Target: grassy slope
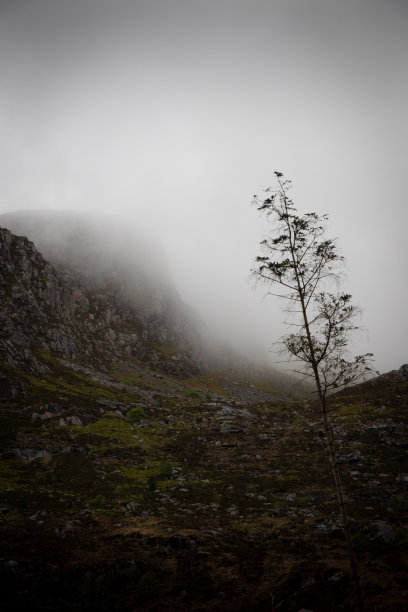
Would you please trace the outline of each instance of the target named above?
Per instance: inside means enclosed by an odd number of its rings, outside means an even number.
[[[2,493],[2,583],[9,610],[24,605],[25,609],[136,610],[300,610],[349,610],[352,596],[347,575],[347,558],[341,534],[335,528],[337,512],[317,415],[310,401],[276,397],[276,389],[265,386],[267,381],[241,380],[216,372],[182,381],[141,371],[130,373],[118,367],[104,378],[70,370],[47,356],[51,373],[41,379],[13,372],[27,386],[24,398],[3,400],[0,411],[3,457],[0,474]],[[389,385],[333,398],[333,418],[341,444],[340,452],[361,567],[365,569],[362,583],[368,610],[402,610],[407,597],[405,565],[407,556],[407,484],[403,478],[407,452],[407,387]],[[395,537],[390,544],[376,539],[375,523],[381,520],[392,525]],[[137,406],[143,418],[127,416]]]

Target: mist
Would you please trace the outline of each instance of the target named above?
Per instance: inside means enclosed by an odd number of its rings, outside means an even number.
[[[268,351],[283,333],[281,305],[251,287],[249,272],[267,228],[249,202],[272,182],[275,169],[293,180],[293,197],[300,212],[313,211],[330,214],[330,235],[338,237],[339,245],[348,262],[348,278],[344,285],[364,311],[363,323],[367,331],[359,336],[354,347],[357,352],[374,352],[377,368],[385,372],[407,362],[406,338],[408,330],[406,312],[407,211],[404,184],[407,168],[407,5],[396,0],[326,1],[154,1],[1,1],[0,6],[1,133],[0,152],[1,165],[0,212],[44,210],[84,212],[97,222],[105,214],[145,238],[139,252],[156,252],[157,258],[140,256],[148,267],[152,265],[200,315],[213,334],[248,354],[258,353],[278,362],[282,357]],[[131,239],[122,234],[128,262],[132,260]]]
[[[0,215],[0,224],[9,229],[16,235],[23,235],[32,240],[45,259],[54,265],[58,271],[66,271],[73,272],[87,281],[106,284],[110,282],[124,283],[137,294],[150,292],[171,291],[168,270],[163,252],[159,245],[143,232],[138,232],[132,223],[115,215],[102,214],[97,216],[88,212],[43,210],[27,211],[22,210],[14,213],[7,213]]]

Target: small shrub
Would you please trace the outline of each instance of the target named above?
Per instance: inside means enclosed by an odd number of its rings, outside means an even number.
[[[134,406],[136,407],[131,408],[127,414],[128,417],[130,421],[134,423],[137,422],[146,417],[146,414],[143,408],[139,406]]]
[[[164,461],[160,463],[158,475],[161,480],[167,480],[171,479],[172,475],[172,466],[166,461]]]
[[[408,502],[405,498],[400,495],[395,494],[390,497],[390,503],[392,507],[396,510],[406,510],[404,509],[408,507]]]
[[[284,500],[276,500],[273,504],[274,508],[279,510],[280,509],[285,509],[287,508],[289,504],[288,501]]]
[[[105,506],[106,502],[106,500],[104,496],[102,495],[98,495],[89,503],[95,508],[102,508]]]
[[[310,496],[304,496],[300,498],[298,502],[301,507],[305,507],[309,505],[310,505],[313,500],[314,499]]]
[[[184,396],[189,399],[200,399],[200,395],[196,390],[192,389],[185,391]]]
[[[147,481],[147,485],[149,490],[152,491],[156,490],[157,486],[157,483],[156,476],[152,474],[148,476]]]
[[[408,540],[408,529],[406,529],[402,527],[396,527],[395,532],[395,538],[398,543],[403,542],[407,542]]]

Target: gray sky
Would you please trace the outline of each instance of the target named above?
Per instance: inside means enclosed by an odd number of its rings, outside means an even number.
[[[196,307],[211,326],[242,344],[260,344],[266,351],[282,332],[280,302],[262,300],[262,290],[253,291],[246,280],[266,227],[248,203],[273,181],[273,170],[278,169],[294,182],[293,196],[300,212],[315,211],[330,214],[330,234],[336,236],[349,265],[346,287],[363,310],[365,331],[356,344],[356,350],[375,352],[377,367],[384,372],[407,362],[407,210],[404,182],[407,176],[408,42],[408,3],[403,0],[110,0],[0,0],[0,212],[36,208],[73,209],[115,213],[151,233],[163,244],[176,285],[184,299]]]

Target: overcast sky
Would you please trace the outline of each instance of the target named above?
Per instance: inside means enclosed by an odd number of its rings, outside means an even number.
[[[349,265],[345,287],[363,309],[366,332],[359,337],[355,350],[375,352],[377,367],[384,372],[408,361],[407,216],[408,3],[404,0],[81,0],[0,0],[0,212],[34,208],[78,209],[122,215],[137,227],[150,232],[163,245],[175,283],[184,299],[196,307],[216,332],[267,348],[283,333],[279,302],[262,300],[262,290],[253,291],[248,281],[250,267],[267,226],[250,205],[251,198],[273,183],[273,170],[279,170],[294,181],[293,196],[300,212],[316,211],[330,214],[330,235],[336,236]]]

